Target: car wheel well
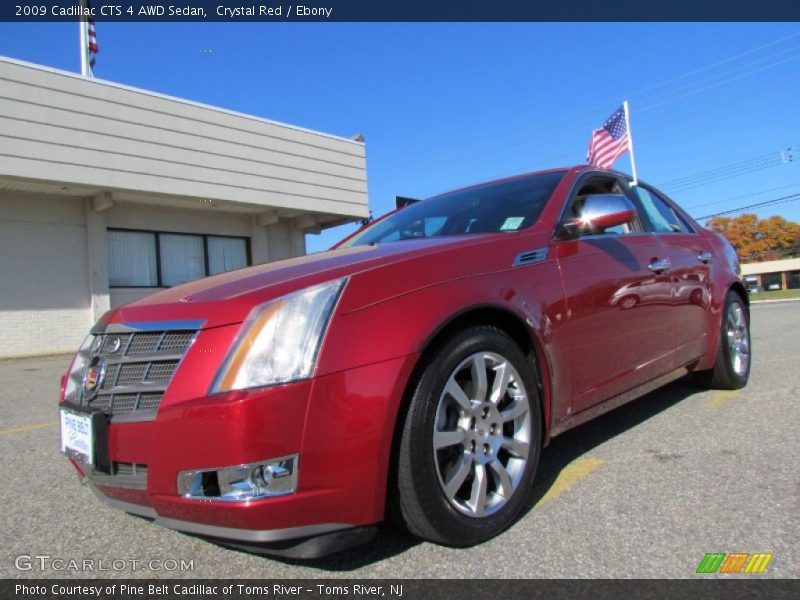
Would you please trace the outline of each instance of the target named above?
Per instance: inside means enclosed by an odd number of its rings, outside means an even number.
[[[534,340],[527,334],[528,326],[521,318],[507,310],[495,307],[478,307],[459,314],[441,326],[426,343],[406,384],[402,400],[397,413],[393,430],[392,447],[390,456],[389,473],[386,500],[386,512],[390,519],[397,524],[401,524],[399,508],[395,503],[398,497],[396,466],[400,440],[408,412],[408,408],[419,380],[428,364],[431,355],[452,336],[467,328],[477,326],[490,326],[495,327],[507,334],[531,359],[534,369],[534,375],[541,404],[541,411],[543,439],[547,440],[547,430],[545,415],[545,388],[542,367]]]
[[[742,300],[745,306],[749,307],[750,302],[749,297],[746,290],[744,286],[741,282],[736,281],[731,285],[729,289],[736,292]]]
[[[528,333],[528,326],[522,319],[510,311],[497,307],[488,306],[475,308],[459,314],[439,328],[426,344],[418,361],[413,375],[418,375],[425,367],[427,358],[445,341],[458,332],[473,326],[492,326],[498,328],[511,338],[523,351],[527,355],[531,357],[540,399],[544,401],[544,383],[538,351],[532,338]],[[544,415],[544,405],[541,411]]]

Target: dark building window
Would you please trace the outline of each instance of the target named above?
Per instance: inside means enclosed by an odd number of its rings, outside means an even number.
[[[765,291],[778,290],[782,290],[782,282],[781,273],[767,273],[762,275],[763,287]]]
[[[109,277],[111,287],[167,287],[246,266],[251,264],[249,239],[242,237],[220,236],[114,229],[108,229]]]

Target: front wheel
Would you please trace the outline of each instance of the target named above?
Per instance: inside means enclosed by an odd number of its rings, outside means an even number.
[[[731,390],[744,388],[748,380],[751,364],[751,347],[749,315],[746,307],[740,296],[732,290],[727,293],[721,325],[720,344],[714,369],[694,373],[696,380],[702,385],[711,389]]]
[[[497,535],[513,521],[529,496],[540,453],[542,433],[540,406],[534,372],[529,359],[505,333],[493,327],[481,326],[467,329],[444,343],[429,359],[413,394],[401,435],[398,457],[397,481],[400,516],[411,533],[434,542],[455,546],[474,545]]]

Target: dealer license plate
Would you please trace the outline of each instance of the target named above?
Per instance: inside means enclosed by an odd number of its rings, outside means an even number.
[[[77,413],[61,409],[61,451],[81,460],[87,464],[94,464],[94,439],[93,422],[91,416]]]

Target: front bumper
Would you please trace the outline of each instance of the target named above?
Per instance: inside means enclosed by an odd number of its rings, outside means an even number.
[[[306,559],[370,539],[374,524],[383,519],[387,475],[394,420],[415,356],[408,356],[327,375],[316,379],[255,390],[172,401],[166,396],[153,421],[110,423],[108,430],[108,455],[112,464],[146,465],[146,478],[135,480],[105,476],[75,464],[88,484],[111,506],[153,520],[156,524],[243,548]],[[177,489],[178,472],[189,470],[212,469],[259,461],[299,453],[298,487],[294,493],[244,502],[191,499],[179,495]],[[187,375],[186,364],[176,375],[176,380]]]
[[[84,476],[82,482],[90,487],[100,500],[112,508],[152,520],[154,524],[178,531],[200,536],[231,547],[249,551],[298,559],[312,559],[327,555],[369,541],[374,535],[376,527],[372,526],[355,526],[337,523],[327,523],[270,530],[242,530],[162,517],[151,507],[116,499],[101,492],[88,476]]]

